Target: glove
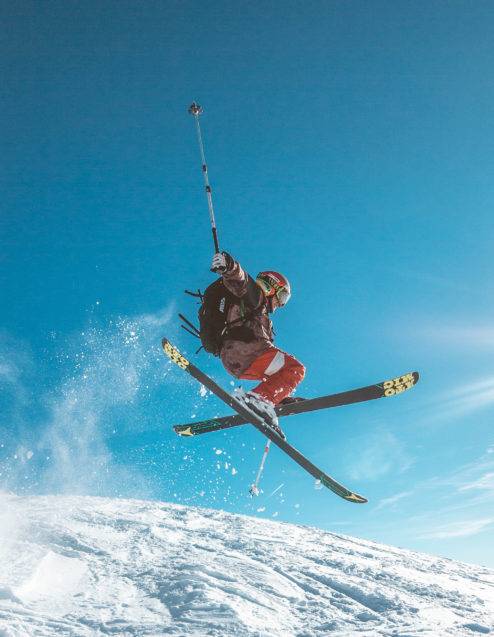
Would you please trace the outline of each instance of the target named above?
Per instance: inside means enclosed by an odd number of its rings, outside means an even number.
[[[234,262],[233,258],[226,252],[222,252],[220,253],[216,253],[213,257],[211,267],[211,271],[222,274],[232,269]]]

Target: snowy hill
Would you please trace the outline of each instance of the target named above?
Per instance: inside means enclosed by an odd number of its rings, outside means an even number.
[[[494,571],[313,529],[213,511],[155,502],[84,497],[19,497],[2,494],[0,498],[0,633],[1,637],[50,636],[140,635],[253,636],[373,635],[424,636],[494,634]]]

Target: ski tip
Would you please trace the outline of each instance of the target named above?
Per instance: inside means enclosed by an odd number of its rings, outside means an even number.
[[[350,502],[357,503],[366,503],[369,501],[364,497],[355,493],[351,493],[351,494],[344,496],[344,499]]]
[[[338,483],[330,477],[326,475],[322,475],[318,480],[325,486],[332,491],[348,502],[359,503],[367,503],[368,501],[365,497],[350,491],[350,490]]]
[[[384,390],[384,397],[390,397],[402,393],[410,389],[416,385],[419,379],[419,373],[416,371],[382,382],[382,386]]]
[[[162,339],[162,346],[165,354],[169,357],[171,361],[178,365],[181,368],[185,370],[189,367],[190,363],[180,352],[176,347],[171,344],[169,340],[164,336]]]
[[[161,341],[161,343],[164,350],[167,346],[173,347],[170,341],[165,337],[163,337]]]
[[[185,437],[189,437],[194,435],[190,426],[189,426],[185,428],[174,427],[174,430],[177,435]]]

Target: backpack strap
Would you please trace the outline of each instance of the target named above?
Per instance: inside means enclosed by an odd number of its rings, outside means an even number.
[[[241,327],[250,320],[256,316],[262,314],[264,307],[264,303],[259,307],[254,309],[249,312],[245,313],[245,304],[242,298],[239,305],[240,305],[241,316],[237,319],[230,322],[225,322],[225,327],[222,333],[222,336],[226,336],[230,328],[235,327]],[[225,312],[226,314],[233,303],[230,303],[228,309],[227,307]]]

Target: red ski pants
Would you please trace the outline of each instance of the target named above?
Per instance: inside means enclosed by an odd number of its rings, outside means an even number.
[[[293,392],[296,387],[303,379],[305,375],[305,367],[292,356],[276,348],[270,348],[259,356],[254,361],[243,373],[239,378],[250,380],[261,380],[262,382],[252,390],[261,396],[276,405]]]

